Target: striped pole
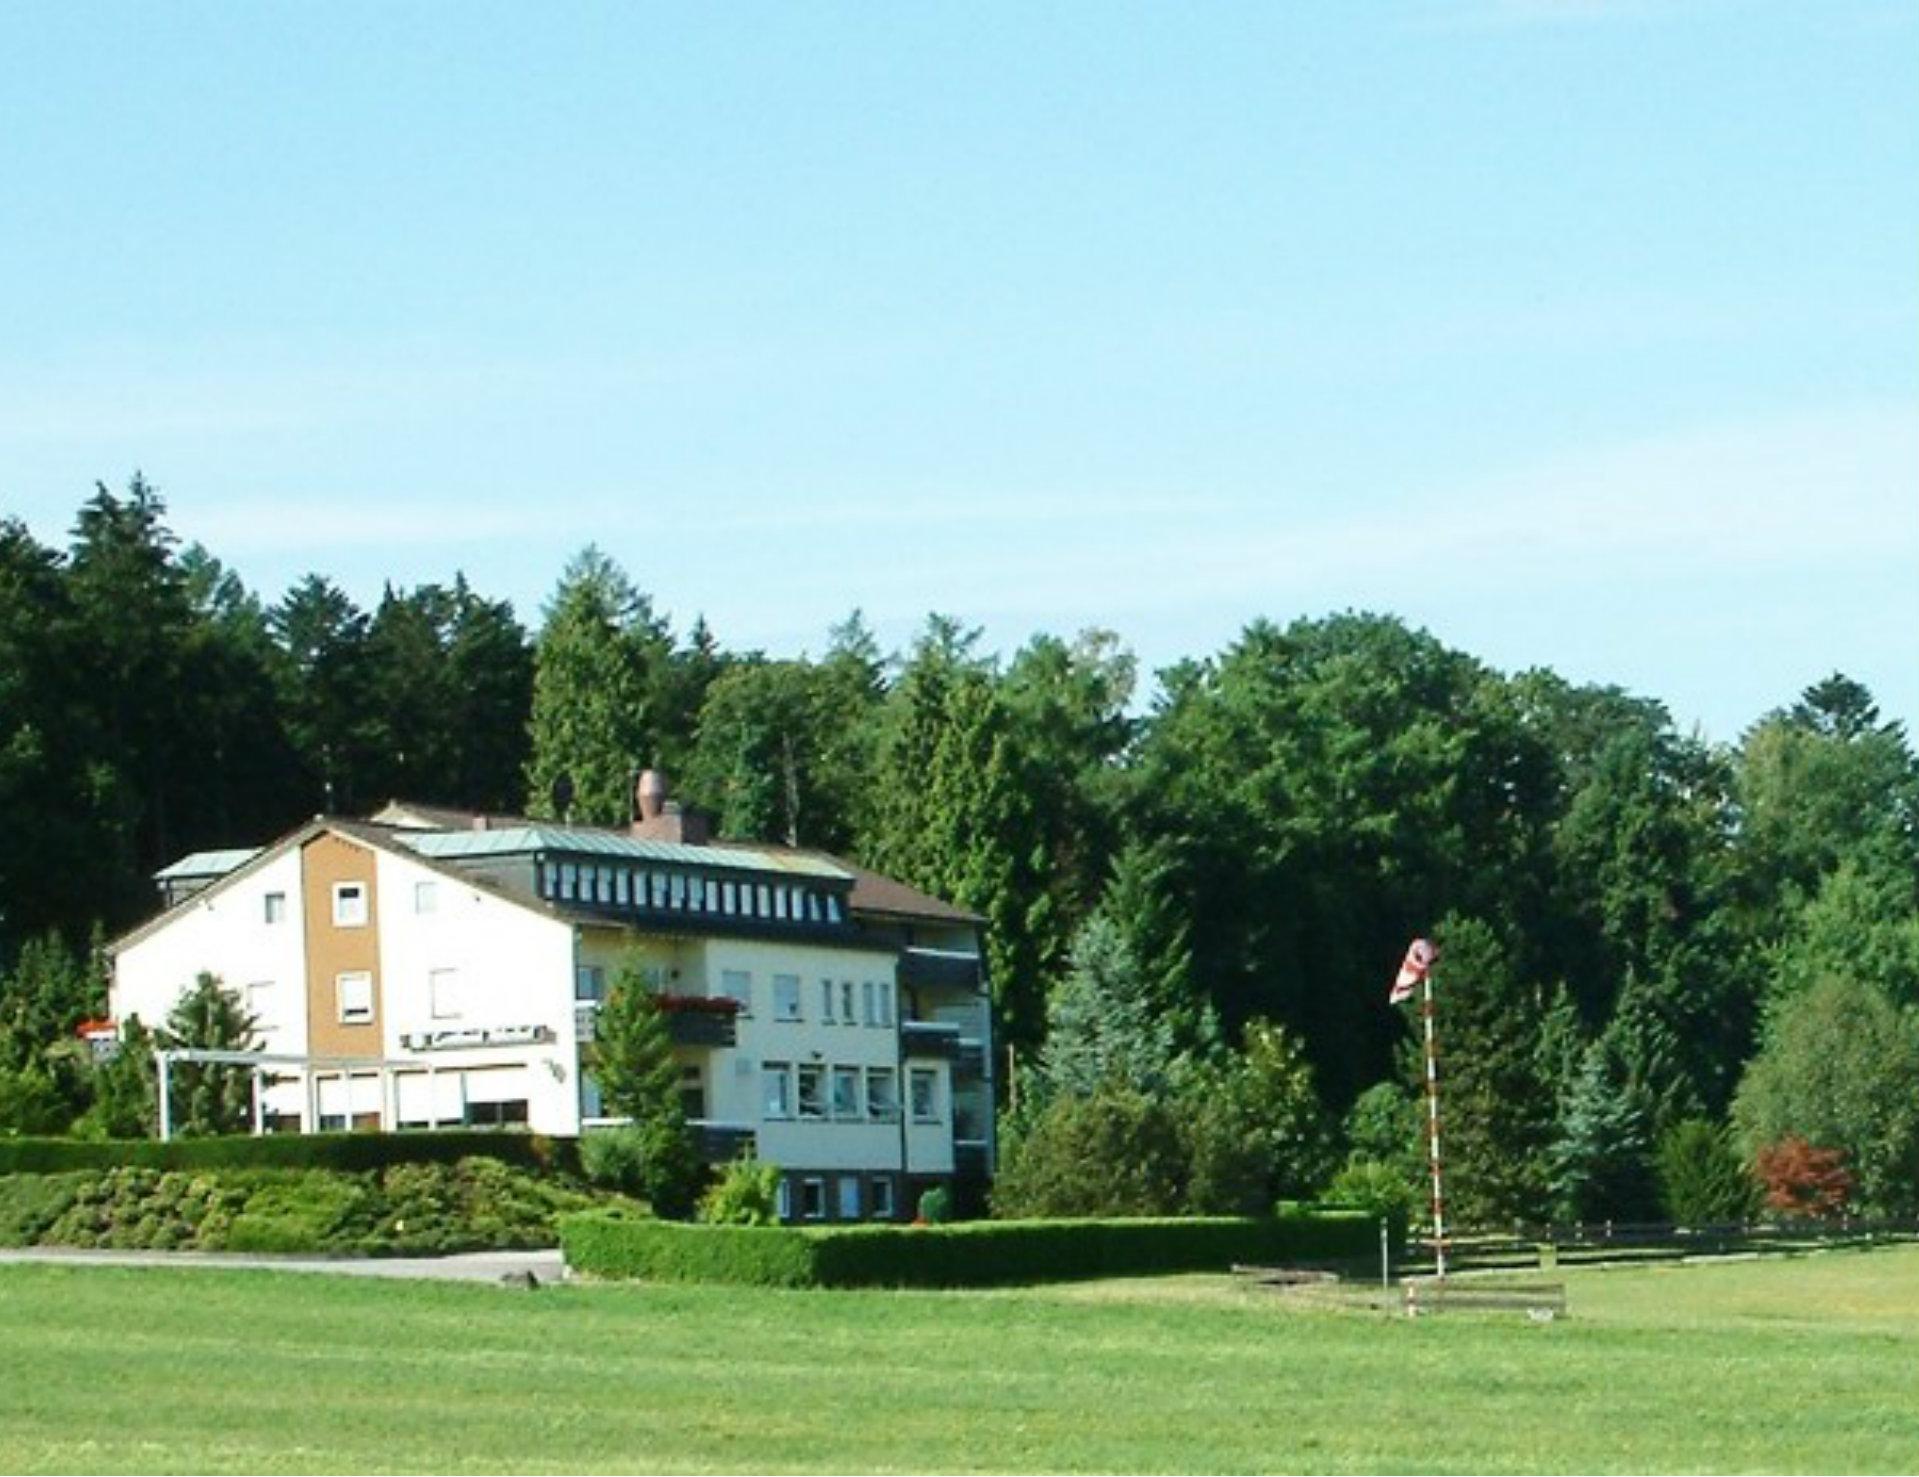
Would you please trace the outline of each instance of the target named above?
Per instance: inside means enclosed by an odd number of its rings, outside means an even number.
[[[1424,1024],[1425,1058],[1428,1110],[1429,1161],[1432,1186],[1433,1227],[1437,1277],[1443,1279],[1446,1274],[1446,1253],[1439,1103],[1439,1093],[1433,982],[1430,969],[1423,979],[1422,1012]]]

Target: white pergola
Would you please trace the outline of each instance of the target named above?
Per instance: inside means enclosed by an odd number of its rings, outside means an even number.
[[[257,1136],[265,1132],[263,1082],[265,1075],[297,1075],[303,1083],[303,1129],[316,1132],[320,1119],[320,1085],[323,1080],[339,1080],[350,1102],[352,1080],[376,1075],[380,1082],[381,1125],[384,1130],[398,1126],[398,1079],[403,1075],[424,1075],[427,1080],[427,1125],[429,1129],[441,1126],[434,1083],[438,1073],[433,1064],[415,1059],[320,1057],[216,1049],[158,1048],[153,1053],[157,1069],[160,1139],[170,1140],[173,1125],[170,1095],[171,1066],[176,1062],[233,1066],[251,1069],[252,1132]],[[455,1079],[462,1077],[459,1068],[452,1069]]]

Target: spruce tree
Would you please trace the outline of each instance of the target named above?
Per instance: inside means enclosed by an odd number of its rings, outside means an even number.
[[[675,1058],[666,1022],[640,966],[629,958],[618,967],[597,1015],[590,1067],[608,1114],[628,1118],[640,1161],[637,1188],[663,1218],[684,1219],[694,1214],[705,1174],[692,1139],[680,1096],[680,1065]]]
[[[174,1063],[169,1074],[169,1104],[173,1131],[184,1136],[237,1134],[249,1131],[253,1088],[248,1070],[240,1066],[182,1061]],[[256,1048],[257,1020],[247,1012],[237,992],[226,989],[218,978],[204,971],[170,1011],[161,1043],[166,1047],[245,1052]]]

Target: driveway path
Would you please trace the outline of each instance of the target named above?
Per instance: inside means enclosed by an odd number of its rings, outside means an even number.
[[[485,1252],[435,1257],[391,1258],[335,1258],[262,1254],[21,1248],[0,1250],[0,1265],[16,1263],[265,1270],[373,1277],[490,1282],[530,1273],[542,1283],[558,1282],[564,1274],[562,1255],[557,1249],[521,1252]]]

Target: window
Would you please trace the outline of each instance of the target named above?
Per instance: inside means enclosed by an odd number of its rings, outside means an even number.
[[[338,927],[358,927],[366,925],[368,916],[368,896],[366,884],[359,882],[335,883],[332,890],[333,922]]]
[[[614,899],[614,875],[612,867],[595,867],[596,899],[602,903],[611,903]]]
[[[726,915],[731,916],[736,912],[738,887],[736,883],[729,881],[722,884],[722,912]]]
[[[262,1035],[270,1034],[275,1028],[272,1018],[272,981],[258,981],[245,985],[244,1000],[246,1012],[254,1019],[256,1032]]]
[[[579,868],[576,864],[566,863],[559,866],[559,897],[563,900],[571,900],[575,898],[578,887]]]
[[[281,924],[286,919],[286,893],[278,891],[264,894],[264,922],[269,925]]]
[[[864,1024],[870,1027],[877,1024],[876,1003],[876,989],[874,981],[862,981],[861,992]]]
[[[913,1068],[910,1073],[911,1108],[913,1120],[919,1123],[939,1122],[939,1075],[936,1069],[922,1068]]]
[[[449,968],[431,970],[428,977],[430,1012],[434,1019],[459,1019],[461,1012],[461,1005],[458,970]]]
[[[771,916],[771,889],[766,885],[762,884],[755,887],[755,916],[764,918]]]
[[[362,1024],[372,1022],[374,1014],[372,979],[370,972],[358,971],[336,975],[336,996],[338,1021],[343,1024]]]
[[[763,1114],[766,1119],[786,1119],[792,1117],[791,1078],[789,1064],[782,1062],[765,1062],[762,1069],[763,1091]]]
[[[783,1177],[779,1182],[776,1198],[776,1213],[782,1221],[793,1219],[792,1194],[792,1181]]]
[[[842,907],[840,898],[836,895],[828,895],[826,899],[826,910],[828,921],[838,925],[842,920]]]
[[[835,1019],[835,991],[833,981],[825,979],[822,983],[821,1000],[822,1004],[821,1019],[824,1024],[833,1024]]]
[[[680,1083],[680,1098],[683,1115],[689,1120],[703,1120],[706,1116],[706,1108],[704,1079],[701,1067],[696,1064],[682,1067]]]
[[[437,899],[438,885],[436,881],[417,881],[414,890],[414,905],[416,914],[431,914],[437,912]]]
[[[818,1063],[804,1063],[798,1067],[798,1115],[800,1119],[819,1120],[826,1118],[825,1082],[826,1068]]]
[[[670,875],[668,903],[669,907],[676,910],[684,909],[687,901],[687,880],[683,874],[675,873]]]
[[[824,1179],[820,1177],[806,1177],[801,1182],[801,1217],[806,1220],[824,1220],[826,1215],[826,1196]]]
[[[630,903],[630,873],[624,869],[620,869],[615,873],[614,882],[614,900],[617,905],[626,906]]]
[[[820,896],[815,892],[809,889],[805,894],[807,921],[816,923],[820,922],[822,917]]]
[[[860,1092],[860,1073],[857,1067],[835,1066],[832,1072],[832,1116],[839,1120],[856,1120],[861,1117]]]
[[[466,1105],[465,1122],[468,1126],[490,1126],[525,1125],[529,1120],[529,1104],[524,1098],[497,1102],[473,1102]]]
[[[841,981],[841,1023],[848,1026],[857,1025],[854,1002],[854,984],[850,981]]]
[[[898,1116],[897,1076],[894,1068],[867,1068],[866,1073],[867,1104],[868,1118],[873,1121],[895,1121]]]
[[[889,981],[880,981],[875,985],[878,1004],[879,1025],[891,1028],[894,1024],[894,985]]]
[[[838,1178],[836,1218],[843,1220],[858,1220],[861,1214],[860,1180],[857,1176],[845,1175]]]
[[[789,889],[782,887],[773,888],[774,915],[777,919],[784,920],[789,917]]]
[[[892,1176],[880,1175],[874,1177],[871,1182],[871,1214],[876,1219],[892,1219],[894,1215],[894,1182]]]
[[[751,976],[749,971],[733,970],[723,970],[721,974],[721,986],[722,994],[739,1002],[741,1013],[750,1013],[752,1006]]]
[[[597,1002],[603,1000],[605,987],[605,972],[603,966],[577,965],[575,972],[575,1000]]]
[[[793,975],[774,975],[773,980],[775,1019],[783,1021],[797,1022],[803,1018],[800,994],[801,984],[800,977]]]
[[[667,887],[667,877],[664,873],[655,872],[650,874],[650,905],[656,909],[666,907]]]

